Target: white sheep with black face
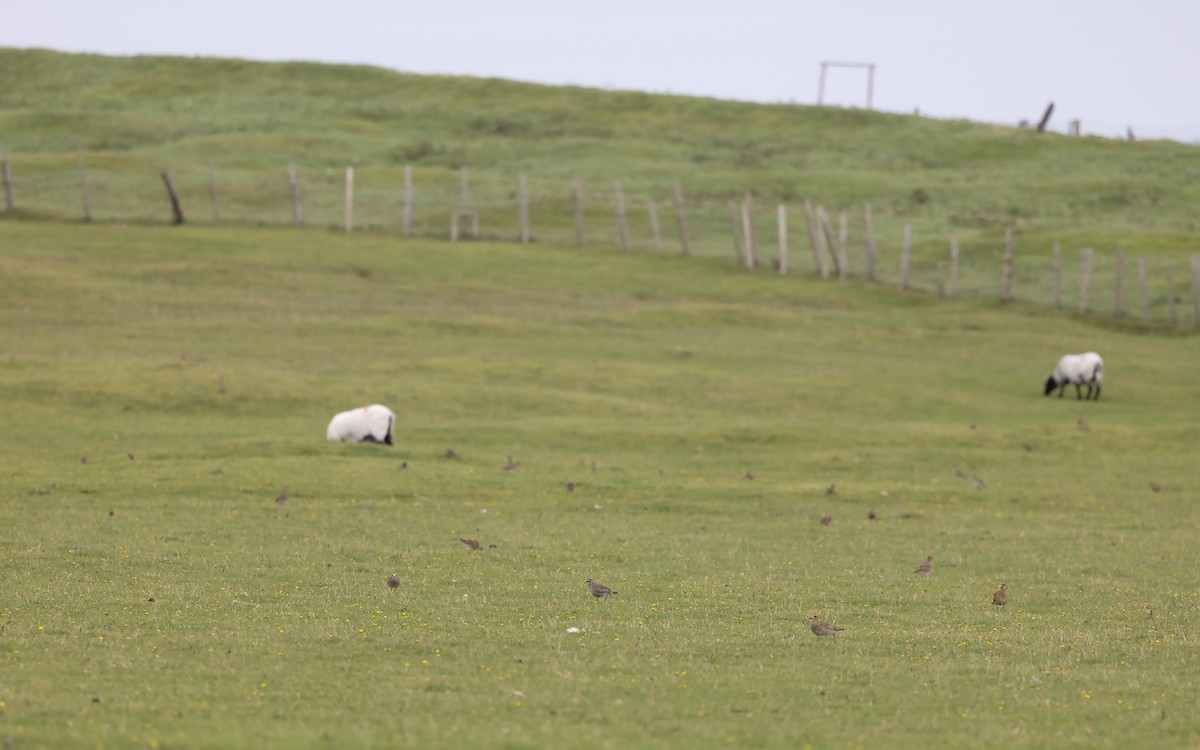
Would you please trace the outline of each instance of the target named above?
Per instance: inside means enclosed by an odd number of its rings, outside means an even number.
[[[1103,359],[1095,351],[1081,354],[1064,355],[1058,362],[1054,370],[1046,381],[1044,395],[1049,396],[1057,387],[1060,399],[1068,384],[1074,384],[1078,399],[1099,401],[1104,367]],[[1086,399],[1081,394],[1081,386],[1087,386]]]
[[[338,413],[332,418],[327,429],[327,440],[347,442],[370,442],[393,445],[395,414],[387,407],[376,403],[356,409]]]

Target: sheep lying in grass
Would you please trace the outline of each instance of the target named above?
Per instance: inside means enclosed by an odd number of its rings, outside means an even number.
[[[339,413],[332,418],[327,429],[327,440],[347,442],[372,442],[393,445],[393,435],[395,415],[388,407],[377,404],[373,404],[356,409]]]
[[[1095,351],[1081,354],[1066,355],[1061,358],[1045,384],[1045,396],[1049,395],[1057,388],[1061,399],[1067,384],[1075,384],[1077,399],[1090,400],[1099,400],[1100,396],[1104,364],[1102,358]],[[1087,396],[1083,399],[1081,392],[1081,385],[1087,385]]]

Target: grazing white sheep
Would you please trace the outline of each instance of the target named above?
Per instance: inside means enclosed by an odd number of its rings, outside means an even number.
[[[1060,399],[1068,384],[1075,384],[1077,399],[1081,399],[1081,386],[1087,385],[1087,397],[1083,400],[1099,400],[1100,396],[1104,364],[1101,356],[1093,351],[1081,354],[1065,355],[1058,362],[1054,370],[1045,383],[1045,395],[1049,396],[1057,387]]]
[[[387,407],[376,403],[352,410],[341,412],[335,415],[330,422],[327,431],[327,440],[347,442],[372,442],[393,445],[393,434],[396,415]]]

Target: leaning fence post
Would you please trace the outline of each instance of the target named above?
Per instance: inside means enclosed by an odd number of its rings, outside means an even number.
[[[823,207],[817,206],[817,216],[823,240],[822,244],[828,259],[832,262],[834,271],[836,271],[839,279],[844,279],[844,273],[841,267],[841,260],[838,255],[831,227],[829,221],[828,216]]]
[[[734,200],[732,198],[727,201],[727,208],[731,234],[735,253],[735,263],[741,264],[743,258],[741,237],[742,229],[737,213]]]
[[[950,238],[951,250],[951,279],[950,288],[952,297],[957,297],[959,293],[959,247],[956,233],[952,233]]]
[[[873,231],[872,209],[870,203],[864,203],[864,222],[866,249],[866,277],[868,281],[875,281],[875,269],[876,249]]]
[[[677,225],[679,230],[683,255],[690,255],[690,240],[683,197],[680,183],[675,181],[673,187],[673,199],[675,207]]]
[[[1061,248],[1060,243],[1055,242],[1052,249],[1053,287],[1053,301],[1056,309],[1061,309],[1062,305],[1061,296]]]
[[[161,177],[167,192],[172,211],[172,223],[176,225],[184,224],[184,216],[176,193],[173,184],[170,170],[166,170],[161,173]]]
[[[1092,256],[1092,250],[1089,248],[1084,248],[1081,252],[1081,283],[1079,305],[1079,311],[1081,316],[1086,315],[1087,305],[1087,297],[1091,266]]]
[[[757,264],[757,253],[756,238],[754,232],[752,218],[752,197],[748,190],[744,197],[742,208],[743,235],[745,239],[746,255],[746,264],[748,269],[754,269]]]
[[[1006,227],[1004,241],[1004,258],[1003,262],[1004,268],[1003,301],[1007,302],[1011,300],[1012,292],[1013,248],[1012,235],[1011,227]]]
[[[788,258],[787,225],[787,210],[785,205],[781,204],[777,207],[777,214],[779,245],[779,273],[784,276],[787,272]]]
[[[647,201],[647,205],[652,233],[655,252],[662,253],[663,249],[660,226],[655,202],[652,199]]]
[[[803,208],[812,246],[815,269],[820,273],[822,279],[828,278],[828,268],[823,246],[822,230],[819,225],[810,199],[804,199]]]
[[[624,251],[628,251],[630,248],[625,212],[624,201],[619,180],[614,182],[615,207],[620,247]]]
[[[1140,304],[1142,322],[1149,322],[1148,296],[1147,287],[1146,266],[1144,257],[1139,257],[1137,261],[1137,265],[1139,280]]]
[[[5,199],[5,207],[6,213],[12,213],[14,209],[13,204],[9,166],[4,148],[0,144],[0,179],[2,179],[3,188]]]
[[[907,289],[911,255],[911,238],[912,230],[911,223],[905,223],[903,233],[903,240],[900,271],[900,289]]]

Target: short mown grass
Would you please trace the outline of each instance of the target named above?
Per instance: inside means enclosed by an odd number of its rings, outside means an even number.
[[[1198,351],[1191,338],[1097,328],[1037,309],[981,307],[861,285],[731,271],[723,262],[491,243],[456,244],[276,229],[90,226],[0,222],[0,389],[5,407],[0,515],[0,735],[17,747],[440,747],[851,746],[1194,747],[1200,737],[1193,715],[1200,696],[1196,472]],[[1088,349],[1103,352],[1109,371],[1100,403],[1042,398],[1040,384],[1060,353]],[[324,426],[333,412],[375,400],[391,405],[400,418],[395,448],[325,443]],[[806,621],[811,612],[846,628],[835,640],[813,637]],[[589,576],[621,592],[601,602],[586,594]],[[936,568],[927,580],[911,572],[930,553]],[[1003,610],[990,602],[1001,581],[1012,595]],[[477,538],[485,549],[469,553],[457,538]]]

